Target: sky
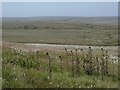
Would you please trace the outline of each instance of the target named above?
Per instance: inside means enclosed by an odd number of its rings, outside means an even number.
[[[75,3],[71,2],[3,2],[2,5],[2,17],[26,17],[43,16],[81,16],[85,17],[98,16],[117,16],[118,14],[118,3],[116,2],[73,2]]]
[[[3,2],[119,2],[120,0],[0,0]]]

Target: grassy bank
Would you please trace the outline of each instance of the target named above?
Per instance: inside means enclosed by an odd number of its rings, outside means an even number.
[[[117,73],[118,71],[117,66],[118,68],[118,64],[115,63],[116,60],[112,60],[108,57],[107,52],[102,49],[97,53],[93,53],[92,49],[89,47],[87,51],[82,50],[75,50],[71,51],[67,49],[61,52],[56,52],[52,51],[50,52],[45,51],[29,52],[24,52],[20,50],[3,47],[3,67],[2,71],[3,81],[3,88],[46,88],[50,87],[67,88],[116,88],[118,87],[118,83],[117,79],[118,75]]]

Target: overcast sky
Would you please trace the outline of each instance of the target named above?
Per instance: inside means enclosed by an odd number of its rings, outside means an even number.
[[[34,2],[36,3],[30,2],[4,2],[2,5],[2,16],[5,17],[26,17],[43,16],[89,16],[87,17],[92,16],[117,16],[118,14],[118,3],[116,2],[74,2],[76,3],[70,2],[55,2],[57,3],[53,2]]]

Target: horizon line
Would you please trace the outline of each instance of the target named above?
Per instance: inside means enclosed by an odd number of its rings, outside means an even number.
[[[1,17],[0,18],[27,18],[40,17],[119,17],[117,16],[27,16],[29,17],[25,16],[24,17],[22,16],[20,17],[16,16],[12,17],[14,16],[4,17],[3,16]]]

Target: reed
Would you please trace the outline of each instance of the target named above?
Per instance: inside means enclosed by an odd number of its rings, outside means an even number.
[[[48,52],[46,54],[48,58],[48,73],[49,77],[47,78],[51,79],[52,77],[52,70],[51,63],[51,59]]]
[[[101,61],[101,70],[102,80],[104,80],[105,72],[105,65],[104,56],[105,58],[104,50],[105,49],[101,48],[101,54],[102,52]]]
[[[74,73],[74,55],[72,51],[71,51],[72,63],[72,76],[74,77],[75,76]]]
[[[92,59],[93,60],[92,50],[90,46],[89,48],[88,57],[89,63],[88,61],[89,65],[89,74],[92,75],[93,73],[94,68],[93,63]]]
[[[59,56],[61,62],[60,66],[61,70],[61,75],[63,72],[63,64],[64,64],[61,56]]]
[[[66,55],[68,58],[69,54],[67,48],[65,48]],[[66,60],[67,71],[69,69],[68,66],[69,68],[68,61],[68,60]]]
[[[112,59],[112,72],[113,70],[112,75],[112,79],[115,80],[115,70],[114,63],[114,59]]]
[[[105,65],[106,63],[105,70],[105,74],[108,75],[109,74],[108,69],[108,61],[109,55],[108,57],[108,52],[106,50],[106,54],[105,59],[106,60]]]
[[[97,66],[96,64],[97,68],[97,78],[99,75],[99,71],[100,69],[99,64],[99,60],[97,56],[96,58],[96,62]]]
[[[41,69],[40,68],[40,59],[39,61],[40,57],[39,52],[38,50],[36,53],[36,62],[38,65],[37,66],[37,70]]]
[[[86,74],[88,75],[92,75],[93,73],[94,67],[93,69],[92,56],[92,50],[90,46],[89,49],[87,56],[86,54],[86,59],[84,59],[85,61],[84,62],[85,66],[84,69]]]
[[[79,76],[80,72],[80,66],[79,68],[80,62],[79,61],[77,49],[75,50],[76,52],[76,72]]]

